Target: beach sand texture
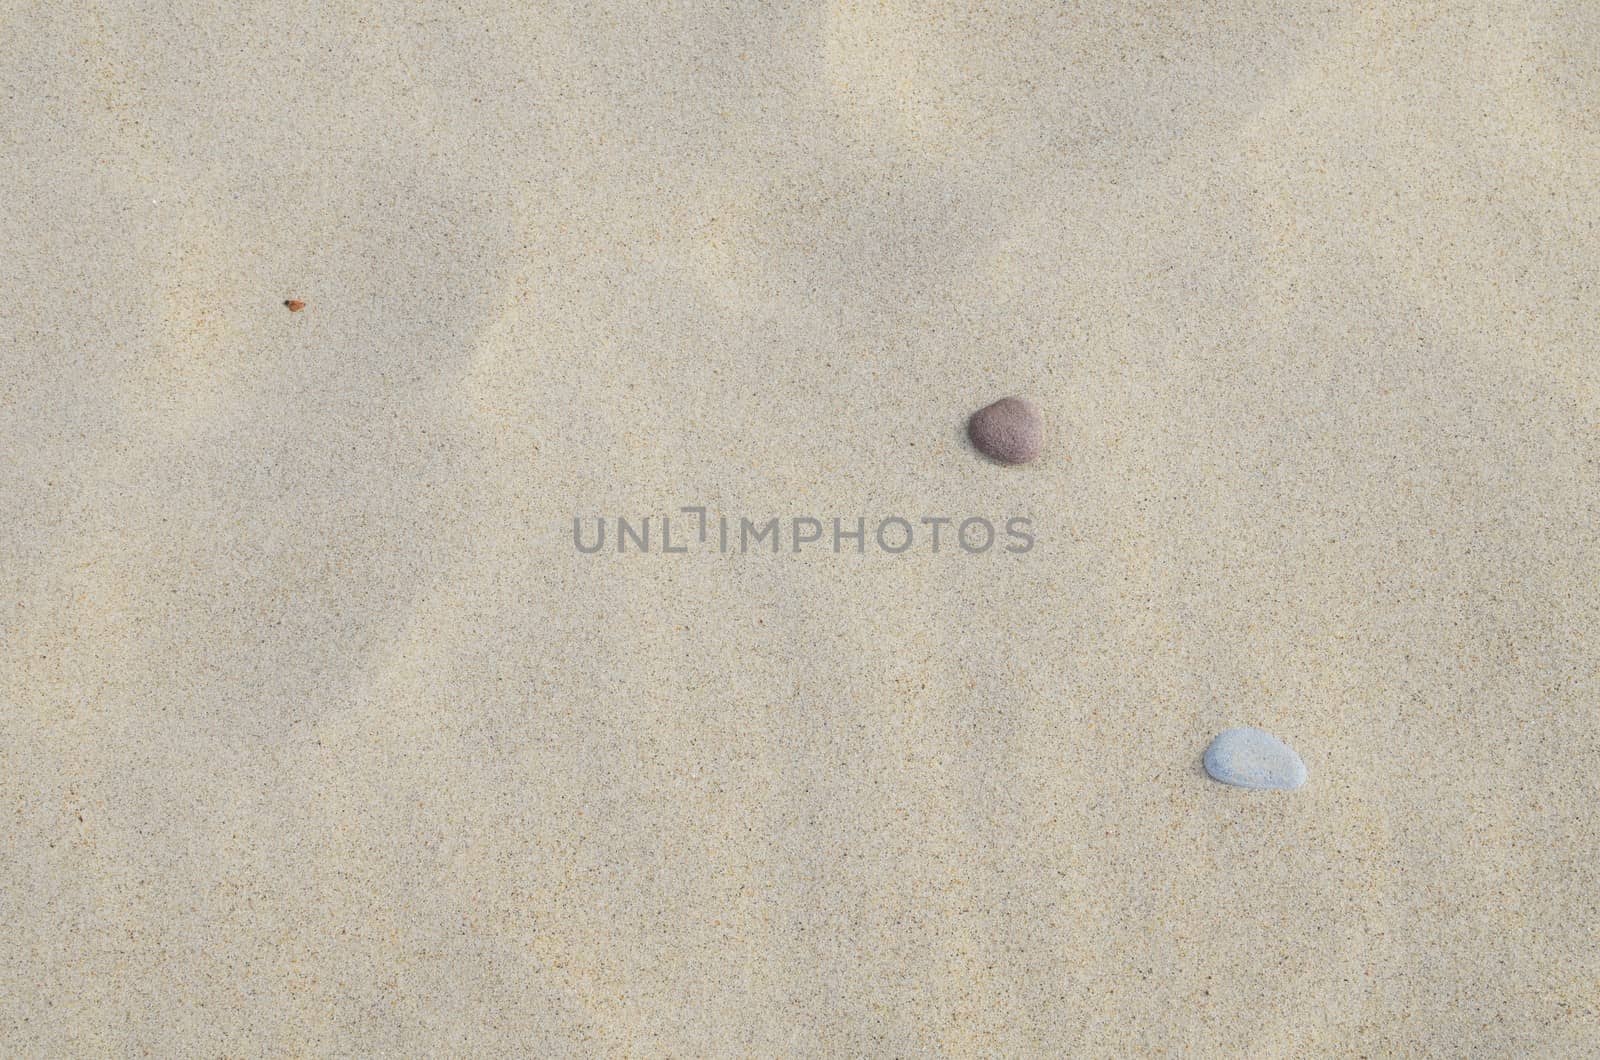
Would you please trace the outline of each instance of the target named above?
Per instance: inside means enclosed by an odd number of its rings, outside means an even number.
[[[1600,7],[1592,3],[399,4],[7,3],[0,17],[0,1005],[4,1056],[1596,1056],[1600,1039]],[[739,517],[1032,516],[1029,553],[579,554],[572,517],[673,513],[688,504]],[[1296,793],[1248,793],[1207,779],[1200,756],[1218,731],[1263,727],[1304,757],[1311,780]],[[971,450],[965,418],[1005,394],[1030,397],[1049,425],[1039,460],[1006,469]]]

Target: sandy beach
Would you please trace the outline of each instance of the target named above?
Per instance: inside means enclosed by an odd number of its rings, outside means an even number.
[[[1457,3],[417,3],[9,2],[0,24],[0,1056],[1244,1057],[1594,1057],[1600,1050],[1600,10],[1588,0]],[[1201,766],[1209,740],[1231,726],[1260,726],[1304,758],[1303,788],[1256,792],[1216,783]],[[1027,397],[1046,424],[1038,459],[1006,467],[973,450],[967,417],[1008,394]],[[648,548],[617,548],[618,517],[652,529]],[[775,520],[779,538],[739,548],[739,529]],[[886,519],[911,527],[910,548],[881,547]],[[968,519],[994,528],[993,546],[969,550]]]

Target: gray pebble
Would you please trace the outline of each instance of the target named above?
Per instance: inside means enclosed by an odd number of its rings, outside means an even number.
[[[1204,766],[1210,776],[1221,782],[1254,790],[1294,790],[1303,785],[1308,777],[1306,767],[1294,750],[1273,735],[1254,727],[1239,727],[1224,731],[1213,739],[1204,756]]]
[[[969,438],[979,450],[996,461],[1007,464],[1022,464],[1034,460],[1042,450],[1044,433],[1042,416],[1032,402],[1020,397],[1006,397],[991,404],[973,414],[968,423]]]

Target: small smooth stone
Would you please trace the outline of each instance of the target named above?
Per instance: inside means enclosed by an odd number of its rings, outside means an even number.
[[[1044,433],[1042,416],[1032,402],[1020,397],[1005,397],[972,414],[968,426],[969,436],[974,445],[987,456],[1002,463],[1015,465],[1033,461],[1042,451]]]
[[[1296,752],[1276,737],[1258,728],[1240,727],[1224,731],[1213,739],[1204,756],[1204,767],[1211,777],[1224,783],[1254,790],[1293,790],[1302,786],[1308,777],[1306,767]]]

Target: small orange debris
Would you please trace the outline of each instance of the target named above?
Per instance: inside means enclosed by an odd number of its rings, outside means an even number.
[[[304,309],[306,302],[294,299],[284,301],[284,305],[292,312],[298,312]]]

